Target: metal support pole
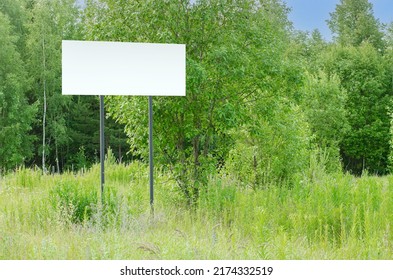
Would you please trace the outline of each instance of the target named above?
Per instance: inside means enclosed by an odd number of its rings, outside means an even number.
[[[150,171],[149,175],[150,185],[150,204],[152,212],[153,214],[154,212],[154,175],[153,150],[153,117],[152,100],[152,96],[149,96],[149,163]]]
[[[105,147],[104,128],[104,117],[105,119],[104,112],[104,97],[102,94],[100,97],[100,162],[101,168],[100,172],[101,178],[101,201],[104,202],[104,189],[105,177],[104,171],[105,151]]]

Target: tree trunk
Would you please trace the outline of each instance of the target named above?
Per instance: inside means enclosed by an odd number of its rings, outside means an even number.
[[[122,151],[121,147],[122,149],[121,142],[121,135],[119,131],[118,135],[119,147],[119,151],[118,156],[120,165],[122,162]]]
[[[197,136],[193,139],[193,145],[194,163],[194,179],[198,179],[198,175],[199,161],[199,148],[200,138],[201,137]]]
[[[43,173],[46,173],[45,159],[46,139],[45,141],[46,135],[46,113],[47,109],[46,92],[46,77],[45,73],[46,69],[45,50],[45,41],[44,38],[42,42],[43,54],[43,96],[44,100],[43,109],[43,125],[42,150],[42,167]]]
[[[55,145],[56,159],[56,163],[57,173],[60,173],[59,161],[59,157],[58,150],[57,140],[55,140]]]

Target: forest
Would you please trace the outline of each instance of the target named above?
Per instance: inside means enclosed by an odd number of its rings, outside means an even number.
[[[0,196],[16,199],[0,203],[3,210],[0,222],[4,227],[0,258],[254,258],[390,258],[393,241],[389,228],[393,220],[391,209],[393,158],[393,23],[383,24],[374,16],[372,4],[367,0],[341,0],[326,21],[333,34],[333,41],[326,41],[317,29],[310,33],[296,30],[288,18],[289,8],[283,0],[86,0],[0,0]],[[108,174],[107,206],[100,206],[97,199],[99,148],[99,100],[97,96],[62,96],[61,91],[61,40],[173,43],[186,44],[186,97],[154,97],[154,143],[158,191],[158,209],[163,209],[162,220],[174,215],[183,222],[181,230],[171,223],[149,225],[163,234],[171,228],[181,240],[198,233],[206,223],[210,229],[203,249],[196,238],[181,244],[178,252],[172,252],[173,241],[145,241],[141,234],[147,230],[137,218],[126,220],[129,214],[145,219],[145,194],[148,154],[148,97],[106,96],[106,142]],[[83,243],[89,231],[75,231],[74,225],[90,227],[112,225],[111,230],[100,233],[111,238],[129,226],[140,241],[134,255],[121,255],[92,241],[97,247]],[[57,238],[35,248],[36,240],[30,239],[23,248],[26,235],[14,237],[5,229],[20,228],[42,234],[70,227],[76,242],[65,250]],[[239,246],[228,251],[210,251],[209,241],[226,246],[226,239]],[[365,247],[360,249],[361,240],[367,240],[376,248],[388,248],[373,253]],[[264,244],[270,239],[274,247],[253,247],[254,242]],[[301,251],[306,243],[316,250]],[[160,240],[149,230],[151,240]],[[11,243],[20,247],[13,253]],[[270,222],[268,213],[272,213],[275,222]],[[38,199],[35,191],[46,194]],[[177,212],[175,205],[187,212]],[[316,213],[308,213],[310,205]]]

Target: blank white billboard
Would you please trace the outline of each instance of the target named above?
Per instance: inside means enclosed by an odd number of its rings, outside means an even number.
[[[67,95],[135,95],[158,96],[186,96],[186,51],[184,44],[164,44],[83,41],[62,40],[62,94]]]

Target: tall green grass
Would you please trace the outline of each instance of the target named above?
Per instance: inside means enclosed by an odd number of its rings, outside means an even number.
[[[148,184],[148,167],[138,162],[127,165],[117,165],[108,161],[106,176],[105,203],[101,204],[99,189],[99,166],[93,166],[88,172],[67,173],[60,175],[42,175],[40,171],[22,168],[1,178],[0,183],[0,259],[393,259],[393,239],[391,227],[393,220],[393,176],[377,177],[365,176],[358,178],[348,175],[320,175],[314,179],[300,178],[291,189],[278,186],[271,186],[257,190],[244,187],[228,175],[219,175],[211,177],[209,186],[201,191],[196,207],[189,209],[175,183],[167,173],[156,171],[155,216],[150,214]]]

